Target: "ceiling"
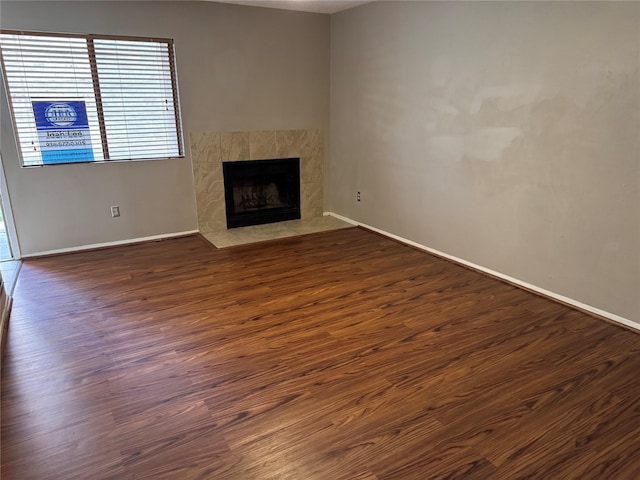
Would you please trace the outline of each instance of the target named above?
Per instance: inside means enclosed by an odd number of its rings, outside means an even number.
[[[222,3],[228,3],[279,9],[292,10],[316,13],[332,14],[363,4],[369,3],[374,0],[213,0]]]

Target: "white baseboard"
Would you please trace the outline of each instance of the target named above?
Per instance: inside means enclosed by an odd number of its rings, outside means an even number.
[[[499,272],[423,245],[377,228],[351,219],[332,212],[325,212],[324,215],[332,216],[338,219],[356,226],[361,226],[398,241],[435,255],[482,272],[539,294],[550,298],[584,311],[591,313],[640,332],[640,323],[631,320],[580,302],[576,300],[556,293]]]
[[[191,231],[178,232],[167,234],[163,234],[145,237],[108,242],[87,245],[58,249],[45,251],[24,255],[22,255],[21,259],[27,259],[35,257],[47,256],[60,254],[77,252],[102,248],[116,246],[128,245],[145,242],[172,238],[196,234],[200,231],[196,230],[193,230]]]

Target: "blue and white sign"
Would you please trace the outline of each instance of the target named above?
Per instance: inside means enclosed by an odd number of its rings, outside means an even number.
[[[94,155],[90,135],[85,103],[84,101],[33,101],[32,105],[35,118],[43,164],[51,164],[85,162],[94,161]]]

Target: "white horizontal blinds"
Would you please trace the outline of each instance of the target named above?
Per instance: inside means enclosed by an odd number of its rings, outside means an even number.
[[[168,42],[144,41],[131,41],[94,38],[94,46],[108,148],[110,160],[135,158],[136,159],[174,157],[181,155],[179,140],[177,116],[177,107],[174,102],[174,84],[171,55],[172,44]]]
[[[145,159],[178,157],[183,155],[173,45],[173,41],[92,35],[56,34],[2,30],[0,34],[0,51],[21,155],[25,166],[76,161]],[[84,108],[88,119],[82,118]]]
[[[1,33],[0,44],[6,80],[12,106],[17,137],[24,166],[41,165],[43,162],[32,102],[37,101],[53,102],[81,101],[85,102],[88,123],[94,158],[98,160],[103,158],[99,125],[90,65],[87,50],[86,39],[73,37],[37,35],[22,35]]]

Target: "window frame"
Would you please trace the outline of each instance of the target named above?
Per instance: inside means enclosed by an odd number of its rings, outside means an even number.
[[[46,163],[27,165],[25,163],[13,102],[13,98],[5,65],[4,56],[0,47],[0,66],[6,94],[14,137],[21,168],[34,168],[57,165],[90,164],[100,164],[118,162],[132,162],[177,159],[185,158],[184,140],[177,74],[174,39],[168,38],[128,36],[117,35],[49,32],[0,28],[0,35],[47,37],[82,39],[86,40],[86,46],[93,85],[93,93],[96,105],[103,158],[96,160],[87,160],[74,162]],[[109,158],[109,147],[104,114],[104,106],[102,102],[102,93],[95,49],[94,40],[124,41],[129,42],[152,42],[166,45],[168,57],[171,83],[177,147],[177,155],[159,156],[147,158]],[[126,114],[121,117],[126,119]]]

